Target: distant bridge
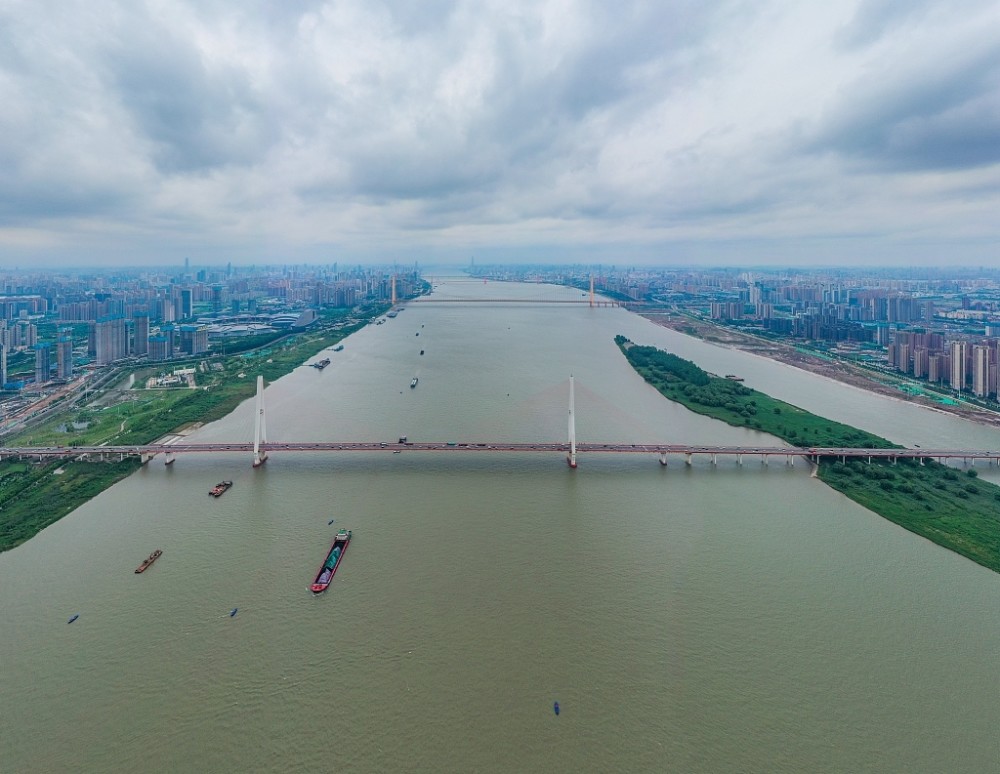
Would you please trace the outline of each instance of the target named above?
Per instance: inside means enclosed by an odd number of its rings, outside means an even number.
[[[420,305],[432,303],[449,303],[453,304],[474,303],[509,304],[539,304],[562,305],[584,305],[594,307],[613,307],[624,306],[626,302],[599,298],[594,300],[582,299],[540,299],[518,298],[433,298],[424,296],[407,302],[408,305]]]
[[[636,304],[640,302],[614,300],[596,296],[595,291],[594,278],[591,276],[589,290],[585,300],[577,299],[504,298],[432,298],[428,296],[419,296],[409,301],[408,304],[447,303],[453,304],[472,303],[511,304],[542,304],[565,305],[586,305],[593,308],[604,307],[619,307]],[[393,282],[392,291],[392,305],[397,304],[395,286]],[[488,281],[483,278],[483,285]],[[567,286],[572,290],[574,286]]]

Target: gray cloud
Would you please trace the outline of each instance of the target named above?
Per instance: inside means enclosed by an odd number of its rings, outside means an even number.
[[[941,3],[936,3],[932,0],[863,0],[856,8],[853,18],[839,30],[835,38],[836,42],[847,48],[861,47],[873,44],[895,30],[926,15],[934,5],[940,7]]]
[[[866,75],[842,89],[839,103],[810,146],[815,150],[832,150],[879,167],[904,170],[953,169],[995,164],[1000,161],[1000,43],[991,35],[973,48],[953,53],[954,58],[929,62],[909,62],[903,67]]]
[[[998,11],[987,1],[959,5],[943,0],[861,0],[853,8],[788,6],[769,0],[729,0],[725,3],[571,0],[528,2],[357,0],[239,6],[220,0],[151,4],[97,0],[85,8],[42,2],[0,7],[0,257],[24,250],[26,232],[51,255],[84,241],[110,253],[127,233],[130,253],[157,259],[175,249],[247,255],[251,245],[269,244],[300,257],[328,255],[330,244],[346,255],[377,256],[381,249],[463,253],[472,247],[509,255],[530,244],[532,254],[593,257],[603,251],[653,258],[678,252],[731,257],[742,238],[749,250],[791,255],[796,244],[825,256],[847,240],[881,252],[918,225],[930,240],[988,243],[981,211],[997,201],[1000,182],[1000,51],[990,30]]]

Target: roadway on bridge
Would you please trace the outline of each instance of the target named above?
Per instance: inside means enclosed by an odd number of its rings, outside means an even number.
[[[1000,450],[964,449],[931,449],[917,448],[877,449],[842,447],[758,447],[667,444],[578,443],[575,447],[576,453],[632,453],[666,455],[757,456],[801,456],[810,458],[921,459],[988,459],[1000,462]],[[566,442],[513,443],[505,442],[402,442],[346,442],[261,442],[259,449],[268,454],[276,452],[459,452],[504,453],[538,452],[569,454],[572,446]],[[0,457],[25,457],[54,458],[87,455],[149,456],[159,454],[213,453],[236,452],[252,453],[255,449],[253,442],[228,443],[190,443],[102,446],[0,447]]]

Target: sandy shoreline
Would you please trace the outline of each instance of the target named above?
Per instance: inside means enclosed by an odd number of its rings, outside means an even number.
[[[678,314],[647,314],[640,315],[656,324],[722,346],[742,350],[836,380],[861,389],[895,399],[918,404],[933,410],[954,415],[987,426],[1000,427],[1000,414],[966,403],[953,405],[943,404],[926,396],[909,394],[898,387],[907,380],[901,378],[892,383],[880,382],[871,372],[845,360],[829,360],[802,352],[789,344],[767,340]]]

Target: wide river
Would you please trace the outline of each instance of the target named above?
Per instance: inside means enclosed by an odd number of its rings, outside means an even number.
[[[654,455],[582,455],[576,472],[558,454],[387,453],[277,454],[255,471],[246,455],[182,455],[171,468],[157,460],[13,551],[0,555],[0,770],[7,772],[493,771],[596,772],[1000,772],[1000,576],[905,531],[812,479],[805,463],[672,460],[662,469]],[[873,395],[738,351],[719,348],[662,328],[622,309],[540,304],[422,303],[348,338],[327,369],[301,368],[266,388],[267,437],[276,441],[340,440],[557,441],[566,439],[568,378],[574,374],[579,441],[774,444],[774,439],[697,416],[664,399],[633,372],[612,341],[615,333],[674,351],[717,373],[739,373],[751,387],[907,444],[1000,448],[1000,433],[949,416]],[[429,298],[582,299],[571,289],[443,279]],[[314,598],[307,587],[341,526],[355,535],[330,590]],[[248,440],[254,414],[252,402],[193,435],[193,440]],[[132,570],[155,547],[164,554],[143,576]],[[223,478],[236,482],[219,500],[205,492]]]

